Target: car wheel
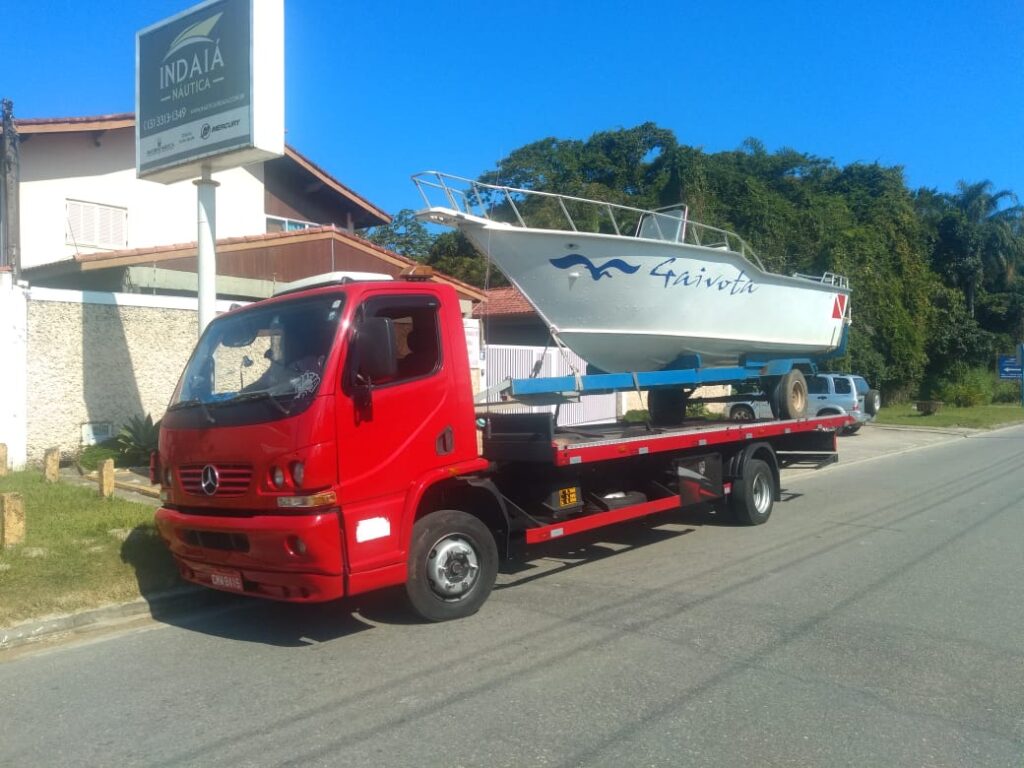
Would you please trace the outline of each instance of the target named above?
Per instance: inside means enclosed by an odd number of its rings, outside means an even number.
[[[744,404],[736,404],[730,410],[730,420],[737,422],[749,422],[755,420],[755,414],[754,410],[751,406]]]

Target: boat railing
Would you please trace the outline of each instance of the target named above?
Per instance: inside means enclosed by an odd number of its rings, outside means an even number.
[[[811,275],[798,273],[794,273],[793,277],[804,279],[827,285],[831,285],[838,288],[849,289],[849,282],[847,277],[830,272],[826,272],[822,275]]]
[[[650,210],[626,205],[541,191],[485,183],[436,171],[425,171],[412,177],[428,209],[440,208],[522,228],[595,232],[694,245],[738,253],[764,272],[764,267],[753,249],[738,234],[692,220],[685,204]]]

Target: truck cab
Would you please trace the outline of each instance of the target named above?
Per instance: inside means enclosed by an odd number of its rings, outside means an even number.
[[[424,281],[356,279],[340,274],[217,317],[207,328],[180,378],[163,421],[155,471],[162,485],[163,503],[156,520],[185,580],[224,589],[289,600],[325,600],[405,581],[407,545],[420,496],[441,477],[456,477],[487,465],[478,457],[468,358],[457,296],[451,287]]]

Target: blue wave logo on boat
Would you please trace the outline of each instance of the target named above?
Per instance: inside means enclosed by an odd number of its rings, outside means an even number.
[[[595,282],[605,277],[613,277],[612,270],[617,270],[624,274],[633,274],[640,269],[640,265],[632,265],[618,258],[612,259],[600,265],[596,265],[586,256],[574,253],[555,259],[549,259],[550,263],[557,268],[564,270],[579,266],[585,266]]]

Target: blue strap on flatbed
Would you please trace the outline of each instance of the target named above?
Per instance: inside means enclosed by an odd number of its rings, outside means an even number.
[[[761,361],[748,360],[746,366],[684,369],[641,372],[591,374],[580,376],[568,376],[511,380],[507,393],[513,397],[552,394],[593,394],[672,386],[691,387],[718,384],[738,383],[767,376],[781,376],[798,364],[810,364],[810,360],[794,359]]]

